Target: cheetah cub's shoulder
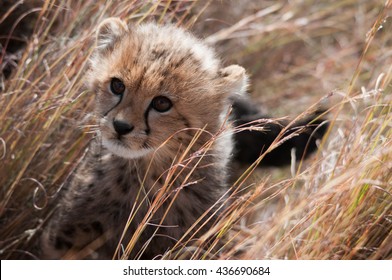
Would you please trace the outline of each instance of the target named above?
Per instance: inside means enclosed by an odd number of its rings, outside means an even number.
[[[212,225],[219,214],[220,204],[227,190],[227,166],[232,153],[233,142],[227,117],[232,96],[244,94],[247,84],[247,77],[243,68],[234,64],[224,69],[212,49],[189,33],[173,26],[159,26],[152,23],[128,26],[118,18],[109,18],[100,25],[97,32],[96,46],[87,75],[89,88],[96,96],[96,113],[99,125],[99,136],[91,145],[87,155],[69,182],[58,209],[44,232],[42,240],[43,258],[99,258],[106,259],[125,252],[125,258],[159,258],[176,244],[185,244],[190,238],[196,239]]]

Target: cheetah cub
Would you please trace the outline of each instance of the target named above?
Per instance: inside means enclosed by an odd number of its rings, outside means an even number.
[[[228,116],[233,96],[242,95],[247,88],[247,77],[243,68],[236,64],[223,68],[212,49],[189,33],[173,26],[158,26],[152,23],[128,26],[118,18],[109,18],[102,22],[97,31],[96,46],[91,62],[88,78],[89,89],[96,94],[96,113],[99,124],[99,136],[91,145],[86,156],[69,182],[58,208],[44,231],[42,239],[42,256],[49,259],[72,258],[110,259],[121,254],[127,248],[129,253],[126,257],[148,259],[159,258],[177,243],[196,239],[213,225],[219,215],[228,187],[226,179],[228,166],[233,150],[233,143]]]
[[[89,89],[96,94],[96,113],[99,124],[98,138],[92,142],[85,158],[67,183],[60,203],[42,237],[42,257],[51,259],[66,258],[109,259],[115,257],[141,258],[146,259],[160,258],[174,246],[180,249],[196,240],[215,223],[222,210],[231,177],[227,168],[235,161],[245,164],[252,164],[278,137],[291,135],[289,139],[263,157],[262,165],[280,166],[290,164],[293,150],[296,159],[304,158],[317,149],[317,140],[323,137],[329,124],[321,117],[322,111],[299,122],[269,122],[262,124],[263,131],[251,129],[261,119],[269,119],[244,97],[247,85],[247,77],[243,68],[237,65],[223,68],[212,49],[189,33],[173,26],[158,26],[152,23],[136,26],[128,26],[118,18],[108,18],[98,28],[95,49],[87,76]],[[232,123],[243,128],[233,135]]]

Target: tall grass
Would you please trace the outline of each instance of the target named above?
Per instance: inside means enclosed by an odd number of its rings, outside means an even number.
[[[84,85],[84,75],[93,46],[93,33],[98,23],[107,16],[118,16],[135,23],[152,19],[161,22],[174,22],[203,34],[207,41],[217,45],[218,50],[228,63],[235,62],[244,65],[252,76],[252,96],[269,112],[276,116],[286,115],[289,111],[297,114],[319,100],[329,105],[332,125],[328,135],[320,145],[320,151],[312,160],[281,170],[246,170],[255,178],[239,181],[232,189],[231,203],[220,220],[199,242],[199,247],[188,248],[194,259],[223,258],[259,259],[268,258],[309,259],[392,259],[392,157],[391,102],[392,58],[391,47],[392,39],[391,2],[361,1],[277,1],[273,5],[260,1],[250,1],[240,7],[233,1],[55,1],[32,1],[31,13],[36,14],[36,21],[25,47],[11,76],[2,80],[0,100],[0,225],[0,258],[34,258],[40,229],[55,207],[63,183],[81,159],[88,142],[93,136],[94,117],[92,111],[94,100],[93,93],[86,91]],[[181,257],[179,250],[184,242],[176,246],[168,257]],[[0,60],[3,64],[6,53],[3,49]]]

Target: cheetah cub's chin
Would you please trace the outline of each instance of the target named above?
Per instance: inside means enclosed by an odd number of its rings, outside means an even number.
[[[135,159],[143,157],[150,153],[154,151],[154,149],[150,148],[143,148],[136,150],[130,148],[120,140],[116,139],[108,139],[102,138],[102,143],[109,151],[117,156],[129,159]]]

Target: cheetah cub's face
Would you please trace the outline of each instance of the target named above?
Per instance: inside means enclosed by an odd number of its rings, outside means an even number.
[[[196,128],[204,128],[211,133],[216,133],[221,126],[228,112],[230,95],[244,93],[247,83],[247,78],[242,67],[234,65],[222,69],[218,60],[210,48],[187,32],[173,26],[159,26],[151,23],[138,26],[128,26],[118,18],[110,18],[101,23],[97,32],[97,45],[91,61],[91,68],[88,78],[90,89],[96,93],[96,110],[99,117],[100,130],[103,144],[113,153],[121,157],[130,158],[139,158],[161,147],[158,152],[173,154],[180,144],[185,145],[186,132]],[[180,136],[180,132],[185,132],[185,137]]]

